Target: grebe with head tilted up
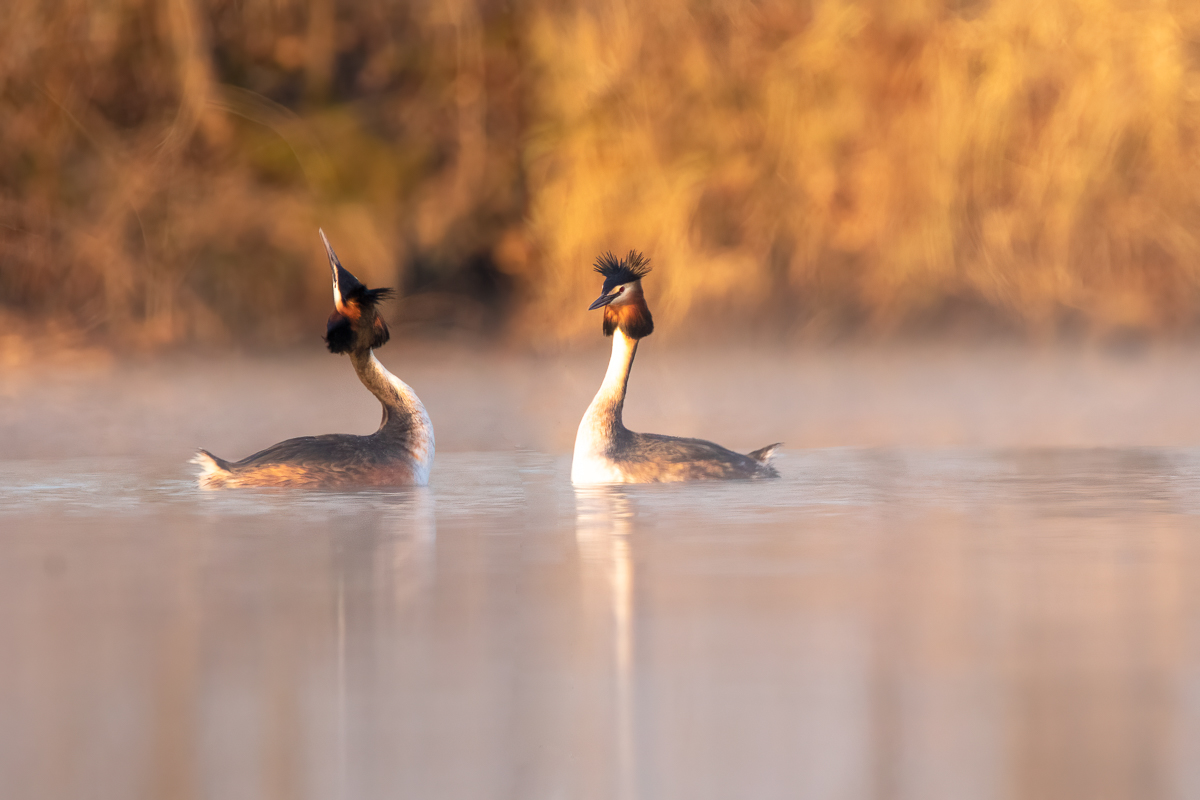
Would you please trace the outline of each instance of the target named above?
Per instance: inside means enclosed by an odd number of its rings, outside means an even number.
[[[301,437],[283,441],[237,462],[227,462],[201,449],[192,462],[201,466],[200,485],[206,487],[271,486],[328,487],[427,485],[435,445],[432,425],[424,407],[412,389],[382,366],[372,351],[389,341],[388,327],[376,307],[393,292],[390,288],[368,289],[342,266],[322,230],[321,233],[333,275],[334,310],[328,319],[325,340],[331,353],[347,353],[360,380],[379,400],[383,409],[382,423],[375,433],[368,435],[334,434]]]
[[[769,464],[778,442],[744,456],[707,440],[631,432],[623,425],[622,412],[630,371],[639,341],[653,332],[653,321],[642,291],[641,279],[649,272],[648,261],[639,252],[631,251],[625,259],[617,260],[610,252],[599,258],[594,269],[605,278],[601,295],[588,309],[604,308],[603,332],[613,337],[612,357],[602,385],[584,416],[578,430],[572,465],[572,481],[576,484],[641,483],[705,480],[778,478],[778,472]]]

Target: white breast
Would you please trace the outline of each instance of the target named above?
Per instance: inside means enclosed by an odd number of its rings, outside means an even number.
[[[623,483],[627,481],[624,471],[606,454],[607,443],[589,414],[585,416],[579,427],[573,456],[571,478],[572,482],[577,485]]]
[[[580,485],[623,483],[627,482],[625,475],[618,465],[607,458],[586,456],[582,457],[577,452],[573,458],[571,478],[573,484]]]

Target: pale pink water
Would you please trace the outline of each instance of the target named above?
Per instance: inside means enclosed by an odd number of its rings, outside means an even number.
[[[290,434],[370,430],[378,414],[341,359],[191,360],[70,373],[7,372],[0,383],[0,781],[11,798],[1188,798],[1200,796],[1200,425],[1192,416],[1200,357],[1183,351],[1117,356],[1084,352],[932,351],[639,355],[626,414],[631,427],[715,438],[744,450],[784,438],[780,482],[574,490],[567,480],[575,423],[604,369],[604,353],[522,359],[446,350],[426,359],[380,356],[423,395],[441,446],[429,489],[388,492],[198,492],[185,459],[196,444],[234,458]]]

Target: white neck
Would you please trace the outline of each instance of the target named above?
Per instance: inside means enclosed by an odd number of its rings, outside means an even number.
[[[423,404],[411,388],[382,365],[370,349],[363,353],[353,353],[351,357],[357,374],[363,384],[377,397],[383,408],[383,417],[376,435],[394,438],[407,449],[418,464],[424,464],[426,474],[432,463],[435,445],[433,427]]]
[[[624,429],[622,414],[630,371],[636,352],[638,341],[627,336],[618,327],[613,333],[613,347],[609,365],[603,383],[584,416],[577,433],[576,454],[580,453],[582,446],[585,451],[595,453],[605,452],[609,443]]]

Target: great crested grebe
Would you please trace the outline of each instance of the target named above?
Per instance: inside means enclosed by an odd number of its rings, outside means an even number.
[[[614,338],[610,363],[601,387],[579,425],[573,458],[572,482],[576,484],[636,483],[706,480],[775,478],[779,474],[769,463],[780,442],[743,456],[709,441],[628,431],[621,419],[629,374],[639,340],[653,333],[653,321],[642,291],[641,279],[650,271],[644,255],[632,250],[625,259],[617,260],[610,252],[598,258],[594,270],[605,277],[601,295],[588,309],[603,308],[603,333]]]
[[[384,411],[380,428],[371,435],[331,434],[301,437],[283,441],[237,462],[227,462],[202,449],[192,461],[203,468],[198,480],[203,487],[272,486],[325,487],[427,485],[435,448],[433,428],[425,408],[413,390],[382,366],[372,351],[386,343],[390,335],[387,325],[377,311],[378,303],[393,294],[391,288],[368,289],[343,267],[325,236],[321,231],[333,276],[333,293],[335,308],[328,319],[325,340],[331,353],[348,353],[360,380],[379,400]]]

